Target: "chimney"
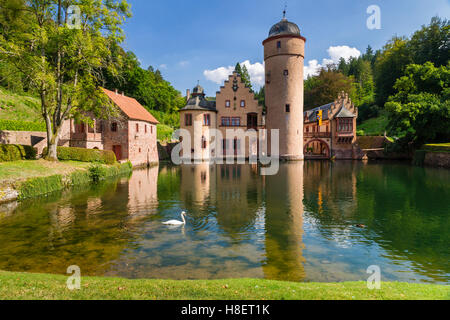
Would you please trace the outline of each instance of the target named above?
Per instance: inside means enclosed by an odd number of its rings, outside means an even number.
[[[190,89],[187,89],[186,92],[186,100],[188,101],[189,100],[191,96],[190,91]]]
[[[118,95],[118,89],[115,89],[115,94]]]
[[[121,94],[123,97],[125,96],[123,90]]]

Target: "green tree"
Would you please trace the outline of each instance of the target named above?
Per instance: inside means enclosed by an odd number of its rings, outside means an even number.
[[[408,46],[415,64],[423,64],[428,61],[433,62],[435,66],[447,65],[450,59],[450,25],[448,20],[437,17],[433,17],[429,25],[427,26],[422,26],[422,28],[414,33],[409,42]]]
[[[128,96],[133,97],[148,109],[169,114],[178,112],[179,109],[184,106],[185,101],[180,92],[175,89],[169,82],[165,81],[160,71],[156,70],[151,66],[146,70],[142,68],[136,55],[132,52],[125,52],[121,50],[120,54],[122,57],[123,63],[117,74],[111,74],[108,70],[104,70],[104,79],[103,86],[113,89],[117,89],[124,92]]]
[[[436,67],[431,62],[427,62],[423,65],[410,64],[407,68],[404,76],[398,79],[394,87],[396,93],[390,97],[386,105],[386,109],[389,113],[389,129],[391,133],[399,138],[399,142],[402,146],[411,145],[418,147],[427,142],[447,142],[450,138],[450,64],[446,66]]]
[[[259,91],[260,92],[255,93],[255,96],[258,101],[258,104],[263,107],[263,112],[267,111],[266,110],[265,99],[265,86],[262,86]]]
[[[245,86],[249,88],[252,93],[253,91],[251,81],[251,79],[247,68],[245,65],[241,66],[240,63],[237,63],[235,68],[235,72],[237,72],[241,77],[242,81],[245,85]]]
[[[349,94],[350,97],[354,98],[354,88],[352,79],[337,71],[330,68],[324,68],[320,70],[319,75],[310,77],[305,82],[305,92],[304,96],[305,102],[305,110],[309,110],[314,108],[334,101],[340,92],[344,91]]]
[[[38,93],[41,103],[41,112],[46,124],[48,143],[48,159],[57,160],[56,148],[63,122],[71,117],[83,118],[86,111],[104,115],[114,113],[113,106],[97,87],[97,77],[103,68],[109,68],[112,73],[116,72],[119,61],[114,60],[113,53],[124,39],[124,34],[120,26],[126,18],[131,16],[129,4],[124,0],[117,1],[87,0],[30,0],[20,1],[18,10],[24,13],[16,16],[18,27],[1,32],[0,37],[0,58],[14,66],[17,71],[26,76],[31,87]],[[73,17],[69,11],[71,5],[77,5],[80,10],[80,19],[71,20]],[[1,16],[9,15],[10,6],[0,6]],[[79,23],[72,27],[71,22]]]
[[[394,37],[385,45],[383,51],[376,61],[374,74],[376,93],[376,101],[379,106],[383,107],[389,96],[395,93],[393,88],[398,78],[404,75],[406,67],[413,62],[410,51],[408,47],[408,40],[405,38]]]

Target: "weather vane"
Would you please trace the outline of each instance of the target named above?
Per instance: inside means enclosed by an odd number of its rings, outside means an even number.
[[[287,0],[285,3],[283,14],[283,19],[286,19],[287,3]]]

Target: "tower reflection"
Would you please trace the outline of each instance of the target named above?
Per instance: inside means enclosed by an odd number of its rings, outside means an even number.
[[[279,280],[300,281],[305,278],[304,262],[302,237],[303,233],[303,176],[304,162],[293,162],[282,165],[278,174],[274,176],[268,176],[266,186],[266,213],[265,217],[266,231],[265,247],[266,253],[266,260],[263,265],[265,278]]]

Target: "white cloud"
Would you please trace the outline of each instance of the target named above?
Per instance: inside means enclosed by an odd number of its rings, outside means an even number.
[[[160,66],[159,64],[159,69],[163,70],[167,69],[167,64],[161,64]]]
[[[322,59],[322,63],[315,59],[308,61],[304,68],[304,75],[305,79],[309,76],[317,74],[320,69],[330,64],[338,63],[341,57],[347,61],[352,57],[357,58],[361,56],[361,52],[358,49],[349,47],[350,46],[332,46],[328,48],[327,53],[329,54],[329,58]],[[264,63],[255,62],[253,65],[248,59],[241,63],[241,66],[245,65],[249,72],[253,86],[262,87],[265,83],[265,70]],[[231,75],[234,70],[235,66],[229,66],[225,67],[224,66],[211,70],[204,70],[203,74],[207,80],[211,81],[217,84],[222,84]]]
[[[264,64],[257,62],[253,64],[248,60],[244,60],[246,61],[240,63],[242,67],[245,65],[248,70],[251,80],[253,85],[259,86],[263,86],[265,81],[265,73]],[[211,70],[205,70],[203,73],[206,79],[213,82],[217,84],[223,84],[224,81],[228,79],[229,75],[231,75],[235,68],[235,66],[229,66],[227,67],[221,67]]]
[[[338,63],[340,59],[340,58],[344,58],[347,62],[351,57],[358,58],[361,56],[361,52],[357,49],[355,48],[351,48],[347,46],[337,46],[335,47],[331,46],[327,51],[331,59],[334,63]]]
[[[259,86],[263,86],[265,82],[265,69],[264,64],[257,62],[253,64],[251,64],[249,60],[247,60],[243,62],[242,61],[241,66],[245,65],[248,70],[249,74],[251,78],[252,84]]]
[[[310,60],[307,65],[304,66],[304,76],[305,80],[308,76],[312,76],[315,75],[320,68],[321,66],[318,62],[318,61],[314,59],[315,60]]]
[[[228,67],[220,67],[213,70],[204,70],[203,74],[207,80],[211,81],[217,84],[222,84],[234,70],[234,67],[230,66]]]
[[[355,48],[351,48],[348,46],[334,46],[336,47],[330,46],[327,51],[330,57],[330,59],[327,58],[323,59],[321,64],[318,63],[318,60],[310,60],[306,66],[305,64],[304,70],[304,74],[305,80],[309,76],[316,75],[322,67],[325,67],[330,64],[337,64],[342,57],[347,61],[352,57],[357,58],[361,56],[361,52]]]

